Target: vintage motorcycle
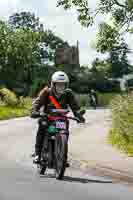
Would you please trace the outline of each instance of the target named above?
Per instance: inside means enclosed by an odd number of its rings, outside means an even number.
[[[45,174],[45,172],[47,168],[54,169],[55,173],[56,179],[62,179],[64,175],[67,164],[68,145],[69,129],[69,120],[74,120],[78,122],[80,122],[79,118],[73,117],[67,116],[67,115],[69,111],[68,110],[60,109],[59,110],[55,109],[48,114],[40,114],[39,119],[40,117],[42,121],[42,125],[44,125],[45,126],[47,131],[46,131],[42,149],[40,161],[37,165],[38,170],[40,174]],[[80,113],[82,116],[85,112],[83,109]]]

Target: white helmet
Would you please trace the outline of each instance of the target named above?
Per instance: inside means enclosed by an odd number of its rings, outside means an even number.
[[[69,84],[69,79],[66,73],[62,71],[58,71],[56,72],[52,75],[51,82],[51,87],[52,87],[54,83],[59,83],[60,82]]]
[[[69,79],[66,73],[62,71],[58,71],[56,72],[52,75],[51,82],[51,87],[54,91],[55,89],[55,84],[58,83],[65,83],[66,87],[68,87],[69,83]]]

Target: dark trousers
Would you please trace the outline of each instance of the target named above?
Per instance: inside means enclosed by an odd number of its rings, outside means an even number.
[[[35,150],[36,155],[40,155],[41,153],[42,148],[44,140],[45,133],[46,131],[46,127],[45,127],[40,124],[39,125],[36,137]]]

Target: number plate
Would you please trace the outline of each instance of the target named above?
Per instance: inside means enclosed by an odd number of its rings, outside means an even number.
[[[56,124],[56,128],[59,129],[66,129],[66,123],[64,122],[57,121]]]

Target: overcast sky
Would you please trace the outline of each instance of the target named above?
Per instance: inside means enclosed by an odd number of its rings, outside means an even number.
[[[4,18],[8,18],[9,16],[15,12],[24,11],[29,11],[34,12],[40,19],[42,23],[43,21],[44,27],[44,28],[48,29],[48,28],[52,30],[55,34],[59,36],[63,39],[69,42],[70,45],[75,45],[77,40],[79,41],[80,59],[80,63],[83,64],[90,64],[94,59],[97,55],[96,51],[92,49],[90,45],[92,41],[95,41],[96,33],[96,29],[98,25],[103,19],[102,17],[98,18],[97,21],[94,26],[87,29],[82,27],[81,26],[79,22],[77,20],[75,11],[64,11],[63,8],[56,8],[56,4],[57,0],[0,0],[0,17]],[[89,0],[89,5],[93,8],[95,7],[98,0]],[[133,38],[128,39],[131,45],[132,43],[133,45]]]

